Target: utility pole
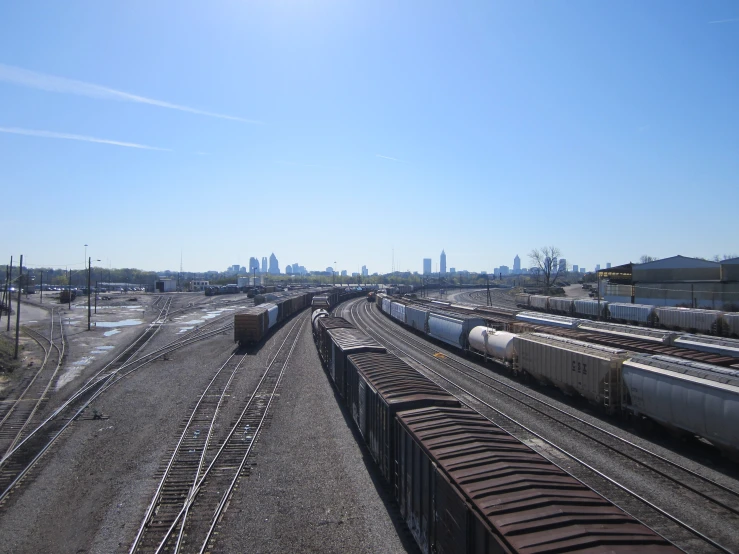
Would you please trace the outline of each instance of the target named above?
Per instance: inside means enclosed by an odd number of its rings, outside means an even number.
[[[21,289],[22,273],[23,255],[20,256],[19,275],[19,282],[17,300],[16,328],[15,339],[14,359],[18,359],[19,338],[20,316],[21,294]]]
[[[88,304],[87,309],[88,307],[88,331],[92,330],[91,329],[91,273],[90,275],[91,267],[91,257],[88,257],[87,280]]]
[[[485,273],[486,277],[487,293],[487,306],[491,306],[492,305],[490,289],[489,278],[489,274]]]
[[[43,303],[43,271],[41,271],[40,274],[40,303]]]
[[[600,320],[601,318],[601,303],[600,282],[600,271],[598,271],[597,273],[596,271],[597,278],[598,300],[598,318],[596,319]]]
[[[68,280],[69,278],[68,285],[68,309],[71,310],[71,293],[72,275],[72,271],[73,270],[69,269]]]
[[[9,287],[10,281],[12,277],[13,257],[11,256],[10,264],[7,275],[5,291],[6,291],[7,305],[8,314],[7,329],[6,329],[9,333],[10,329],[11,304],[12,302]]]

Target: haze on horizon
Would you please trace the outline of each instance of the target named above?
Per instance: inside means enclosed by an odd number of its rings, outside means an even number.
[[[0,179],[5,203],[1,263],[23,253],[26,266],[81,267],[86,253],[106,266],[161,270],[197,271],[218,270],[275,253],[283,268],[294,261],[314,271],[330,266],[352,272],[367,264],[370,273],[422,269],[422,258],[437,259],[444,248],[448,267],[487,272],[519,255],[525,268],[531,249],[554,244],[568,261],[589,268],[638,260],[640,256],[709,256],[737,252],[736,211],[739,204],[739,63],[739,8],[733,2],[573,2],[365,3],[183,3],[166,0],[154,4],[55,2],[5,5],[0,23]]]

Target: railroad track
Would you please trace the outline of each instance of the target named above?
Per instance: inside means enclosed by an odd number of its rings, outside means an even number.
[[[7,400],[0,405],[0,452],[4,456],[21,440],[25,437],[28,428],[37,414],[41,412],[48,399],[49,391],[56,378],[63,361],[65,346],[61,316],[59,316],[58,327],[59,338],[55,338],[55,314],[52,308],[51,315],[51,321],[48,338],[42,334],[28,327],[23,328],[24,332],[40,345],[44,353],[44,358],[40,366],[14,400]],[[55,358],[52,352],[56,352]]]
[[[217,422],[219,409],[234,377],[245,356],[232,356],[218,371],[195,406],[187,421],[131,548],[129,553],[156,552],[204,552],[210,548],[213,534],[234,488],[243,474],[251,451],[268,416],[270,408],[308,316],[303,315],[294,322],[250,397],[246,400],[239,416],[223,438],[214,441],[213,427]]]
[[[616,498],[630,497],[628,505],[637,507],[641,513],[650,513],[649,519],[659,528],[668,530],[669,537],[695,552],[730,552],[739,550],[739,539],[733,531],[739,526],[739,492],[612,432],[581,417],[508,383],[476,365],[446,354],[440,359],[438,349],[407,331],[399,331],[396,326],[371,310],[366,304],[361,308],[355,302],[348,313],[357,325],[406,358],[411,358],[445,383],[444,387],[455,395],[473,399],[474,403],[496,414],[496,424],[507,424],[508,430],[518,437],[536,438],[547,447],[543,453],[551,458],[552,448],[575,463],[590,483],[595,478],[600,484],[597,488],[614,492]],[[586,451],[598,452],[590,463],[550,441],[507,414],[479,396],[484,389],[486,398],[502,396],[521,405],[524,411],[532,410],[549,422],[548,436],[572,437],[573,432]],[[624,473],[637,472],[648,477],[649,483],[642,492],[636,492],[618,482]],[[440,373],[414,355],[414,350],[433,360],[435,366],[446,366],[446,371]],[[659,506],[666,491],[671,497],[668,510]],[[606,470],[599,470],[592,466],[600,459],[607,460]],[[715,518],[719,518],[720,525],[710,525]],[[668,512],[677,508],[680,516]],[[573,439],[558,441],[564,445]],[[383,333],[373,330],[379,325]]]
[[[117,357],[94,375],[43,421],[32,430],[25,432],[22,439],[15,441],[13,446],[8,449],[0,460],[0,506],[14,490],[20,485],[23,479],[59,437],[84,411],[92,401],[122,378],[121,371],[129,365],[137,361],[133,359],[151,340],[162,326],[158,323],[165,321],[171,302],[170,298],[163,305],[155,323],[150,325],[136,340]],[[123,377],[157,358],[149,356],[147,360],[126,372]]]

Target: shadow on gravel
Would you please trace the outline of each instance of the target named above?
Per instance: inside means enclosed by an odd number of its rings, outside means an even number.
[[[338,393],[323,363],[322,362],[323,374],[330,386],[335,400],[339,407],[345,424],[350,430],[355,441],[358,445],[362,454],[363,463],[382,502],[403,546],[408,553],[420,554],[421,551],[410,532],[405,522],[400,515],[399,508],[393,496],[391,487],[384,480],[361,435],[355,426],[350,414],[342,398]]]

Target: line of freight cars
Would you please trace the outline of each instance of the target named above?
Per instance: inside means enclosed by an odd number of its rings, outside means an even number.
[[[672,307],[661,307],[650,305],[612,302],[539,295],[517,294],[515,300],[519,307],[569,316],[610,319],[616,322],[620,322],[662,327],[693,332],[701,332],[715,335],[734,336],[739,337],[739,313],[690,308]]]
[[[275,292],[260,294],[254,297],[254,306],[242,310],[234,315],[234,341],[241,346],[257,343],[263,339],[275,325],[287,319],[299,311],[313,305],[316,299],[327,299],[326,307],[332,308],[339,303],[364,293],[353,289],[334,288],[330,289],[321,288],[295,291]]]
[[[642,327],[615,323],[608,321],[596,321],[553,314],[552,313],[530,312],[518,312],[515,316],[516,321],[535,326],[548,326],[579,330],[588,333],[596,333],[628,340],[646,341],[655,344],[678,347],[684,349],[710,354],[716,364],[721,365],[739,365],[739,339],[690,334],[651,327]]]
[[[389,317],[425,335],[460,349],[479,353],[500,363],[517,375],[529,376],[542,383],[553,386],[569,395],[583,397],[606,412],[653,420],[678,434],[697,435],[707,440],[732,459],[739,457],[739,371],[708,364],[660,355],[635,354],[626,350],[538,332],[517,334],[488,328],[479,316],[438,312],[400,302],[380,295],[377,301],[378,308]]]
[[[270,293],[270,301],[266,301],[240,311],[234,315],[234,341],[241,346],[257,343],[263,339],[275,325],[287,319],[294,314],[310,305],[314,296],[318,291],[314,289],[309,289],[295,292]]]
[[[401,515],[423,553],[481,553],[560,552],[678,552],[673,545],[484,417],[460,403],[458,399],[422,375],[344,319],[331,317],[324,309],[312,313],[312,324],[317,350],[331,380],[385,480],[391,488]]]
[[[340,303],[351,298],[363,295],[366,289],[360,287],[352,288],[347,288],[335,287],[331,289],[322,291],[320,295],[315,295],[312,302],[312,312],[321,309],[329,312]],[[374,294],[372,291],[370,294]]]

